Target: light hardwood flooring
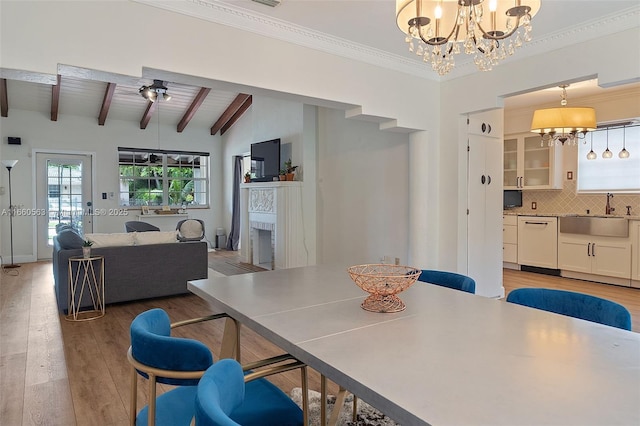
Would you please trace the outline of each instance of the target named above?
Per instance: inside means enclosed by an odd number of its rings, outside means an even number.
[[[84,322],[68,322],[57,312],[50,261],[22,265],[14,276],[9,273],[0,273],[0,425],[15,425],[128,425],[129,403],[129,366],[126,360],[126,352],[129,345],[128,329],[131,321],[139,312],[156,307],[165,308],[173,322],[214,312],[208,304],[194,295],[188,295],[107,306],[107,315],[101,319]],[[632,313],[634,331],[640,331],[640,290],[586,282],[517,271],[505,270],[504,281],[507,292],[522,286],[537,286],[581,291],[614,300],[626,306]],[[177,329],[177,335],[200,339],[216,353],[221,340],[223,321],[215,321]],[[245,327],[242,332],[243,363],[280,353],[280,350]],[[220,268],[224,274],[244,273],[246,265],[238,264],[232,251],[211,253],[209,265]],[[299,385],[299,375],[294,372],[274,377],[273,382],[287,392]],[[146,385],[140,379],[138,403],[140,407],[146,404]],[[313,371],[310,378],[310,388],[319,389],[318,375]]]

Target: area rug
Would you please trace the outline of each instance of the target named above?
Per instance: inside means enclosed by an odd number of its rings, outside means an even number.
[[[353,394],[348,394],[345,399],[337,424],[339,426],[399,426],[399,424],[390,419],[380,412],[362,400],[358,398],[358,406],[357,421],[353,423],[352,418]],[[309,407],[310,425],[317,426],[321,425],[320,418],[320,408],[321,396],[319,392],[309,390]],[[294,388],[291,392],[291,399],[302,407],[302,392],[301,388]],[[328,419],[334,407],[336,397],[328,394],[327,399],[328,404],[327,413]]]

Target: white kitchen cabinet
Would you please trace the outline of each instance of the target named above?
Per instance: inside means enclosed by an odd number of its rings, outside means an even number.
[[[627,279],[631,278],[631,245],[628,238],[605,237],[573,234],[560,233],[558,239],[558,268],[562,270]]]
[[[631,286],[640,288],[640,221],[634,220],[629,222],[629,227],[631,250],[632,259],[631,274]]]
[[[502,178],[502,109],[470,115],[467,130],[469,147],[468,172],[467,268],[467,274],[476,281],[476,293],[488,297],[500,297],[504,295],[502,284],[502,219],[503,195]]]
[[[503,181],[504,189],[561,189],[563,184],[562,175],[562,150],[553,146],[549,147],[545,142],[541,147],[540,136],[532,133],[525,133],[505,136],[503,154]]]
[[[515,215],[503,215],[503,263],[517,264],[518,260],[517,246],[518,244],[518,217]]]
[[[553,269],[558,269],[557,245],[558,237],[557,217],[523,216],[518,216],[518,264]]]

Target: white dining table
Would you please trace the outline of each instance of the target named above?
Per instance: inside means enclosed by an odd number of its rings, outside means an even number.
[[[319,265],[190,281],[189,290],[278,346],[404,426],[429,425],[640,425],[640,334],[425,283],[419,281],[398,296],[406,303],[406,310],[396,313],[377,313],[363,310],[360,305],[367,294],[355,285],[343,266]]]

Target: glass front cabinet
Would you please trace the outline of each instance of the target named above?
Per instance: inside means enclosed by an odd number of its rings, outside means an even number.
[[[504,166],[503,183],[504,189],[562,189],[562,147],[548,146],[546,142],[542,143],[540,136],[529,132],[521,134],[505,135],[504,140]]]

